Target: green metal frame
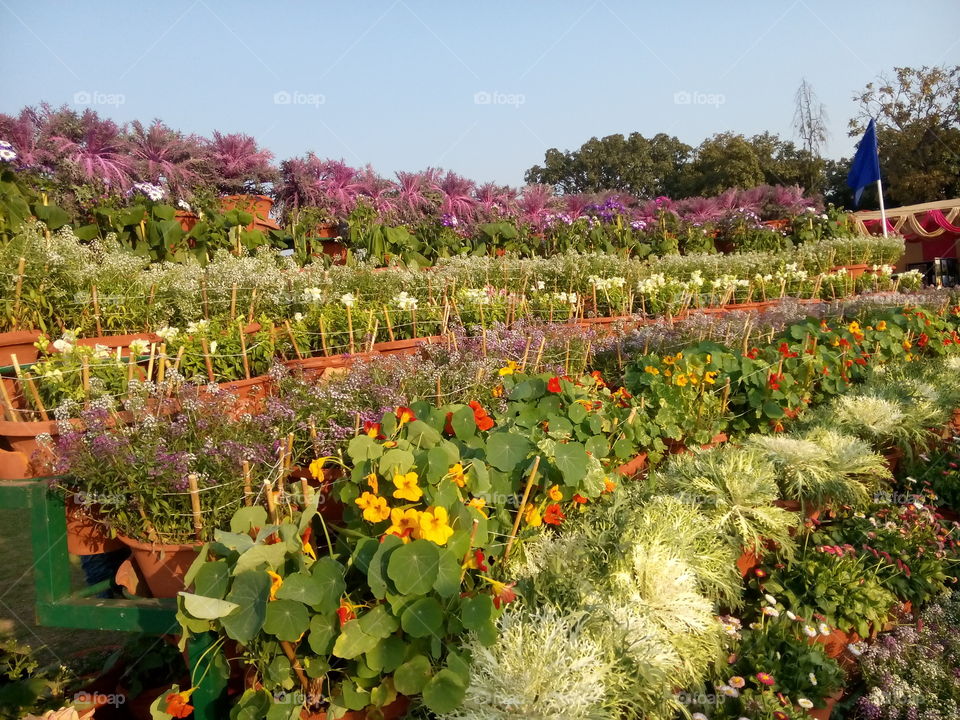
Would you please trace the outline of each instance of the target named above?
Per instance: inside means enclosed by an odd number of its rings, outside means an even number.
[[[36,597],[36,617],[38,625],[79,629],[127,631],[161,635],[179,633],[180,627],[176,620],[176,601],[172,599],[104,599],[93,597],[108,586],[109,582],[73,590],[71,580],[71,568],[67,546],[66,512],[63,496],[50,490],[49,478],[0,481],[0,507],[26,511],[30,522]],[[204,654],[217,639],[211,633],[194,637],[188,645],[191,677],[201,679],[191,698],[195,720],[218,720],[229,715],[225,697],[226,682],[213,673],[205,672],[213,657],[213,653]]]

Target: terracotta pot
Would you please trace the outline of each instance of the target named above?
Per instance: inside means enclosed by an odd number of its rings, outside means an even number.
[[[347,260],[348,252],[347,247],[340,242],[332,239],[326,239],[321,241],[321,253],[331,258],[332,265],[345,265]]]
[[[235,418],[247,413],[255,415],[263,412],[266,399],[272,392],[273,388],[271,376],[261,375],[246,379],[221,383],[218,384],[219,390],[234,396],[235,400],[230,411],[230,415]],[[210,393],[205,384],[199,388],[199,394],[204,395]]]
[[[839,629],[834,629],[831,634],[826,636],[819,634],[815,638],[811,638],[809,642],[823,645],[825,653],[831,658],[837,659],[850,654],[846,652],[848,643],[858,642],[860,638],[856,632],[847,633]]]
[[[768,220],[761,223],[764,227],[770,228],[776,230],[784,230],[790,227],[791,223],[790,219],[778,219],[774,220]]]
[[[30,477],[29,466],[29,457],[21,452],[0,450],[0,480],[15,480],[26,479]]]
[[[307,378],[316,377],[323,374],[327,369],[348,367],[357,357],[369,357],[367,353],[324,356],[317,356],[287,361],[283,364],[295,373],[300,372]]]
[[[741,577],[746,577],[749,572],[760,565],[761,557],[755,553],[752,549],[744,549],[737,560],[736,565]]]
[[[712,437],[710,442],[702,445],[701,446],[702,449],[711,449],[719,445],[728,441],[728,435],[722,432],[717,434]]]
[[[812,520],[818,519],[820,515],[821,509],[811,505],[803,506],[800,501],[792,500],[774,500],[773,505],[791,512],[803,512],[806,518]]]
[[[834,272],[844,267],[850,277],[856,279],[865,273],[870,266],[866,264],[850,264],[852,265],[839,266],[833,267],[831,271]]]
[[[895,474],[903,457],[903,451],[899,448],[893,448],[884,452],[883,455],[887,465],[891,473]]]
[[[39,330],[23,330],[0,333],[0,368],[12,365],[11,356],[16,355],[18,362],[22,365],[35,362],[39,354],[39,350],[34,345],[42,334]]]
[[[385,720],[397,720],[405,715],[409,707],[409,699],[401,695],[391,704],[377,710],[348,711],[345,715],[341,716],[341,720],[372,720],[381,718]],[[300,715],[301,720],[327,720],[327,713],[323,711],[313,712],[303,708]]]
[[[619,466],[616,470],[619,474],[627,477],[631,477],[637,475],[645,469],[647,464],[648,455],[645,451],[637,455],[631,460]]]
[[[952,412],[951,419],[950,423],[955,430],[960,431],[960,408],[955,408]]]
[[[730,303],[724,306],[724,309],[728,311],[755,311],[761,308],[761,303],[753,302],[746,302],[744,303]]]
[[[321,223],[314,226],[313,237],[323,240],[326,239],[333,239],[339,237],[339,224],[335,223]]]
[[[67,496],[66,503],[67,547],[69,553],[76,555],[88,555],[114,551],[124,548],[124,543],[116,538],[111,538],[105,524],[98,519],[99,515],[96,505],[85,507],[76,502],[75,495],[72,493]]]
[[[269,216],[273,201],[270,197],[262,195],[230,195],[219,198],[221,211],[225,212],[235,209],[252,214],[254,218],[253,222],[246,226],[245,230],[262,229],[279,229],[279,225]]]
[[[158,598],[171,598],[184,589],[183,577],[196,558],[199,544],[183,544],[167,545],[146,543],[122,535],[118,538],[131,549],[133,559],[136,563],[152,596]]]
[[[815,708],[806,710],[807,715],[814,720],[829,720],[834,707],[843,695],[844,691],[840,689],[830,696],[824,699],[825,704],[823,708]]]
[[[427,336],[408,339],[382,342],[373,344],[373,352],[384,354],[414,354],[420,346],[427,344],[434,344],[442,342],[446,340],[445,336],[436,335],[434,336]]]
[[[175,219],[179,222],[181,227],[184,232],[190,232],[199,221],[199,216],[193,212],[182,210],[178,210],[175,214]]]
[[[12,449],[22,454],[31,460],[34,453],[38,448],[37,436],[41,434],[48,434],[55,439],[59,434],[58,424],[56,420],[13,422],[0,419],[0,437],[6,438]],[[74,427],[79,427],[79,420],[73,420]]]

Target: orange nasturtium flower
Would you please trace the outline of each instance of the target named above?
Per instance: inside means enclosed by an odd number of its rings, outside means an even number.
[[[487,412],[478,401],[471,401],[468,405],[473,409],[475,424],[480,431],[486,431],[492,428],[495,424],[494,420],[489,416]]]
[[[369,492],[365,492],[354,501],[363,512],[363,518],[368,522],[373,523],[377,523],[387,519],[390,515],[390,509],[385,498],[380,497]]]
[[[576,504],[584,505],[588,503],[588,498],[584,497],[578,493],[573,495],[572,501]]]
[[[547,390],[552,393],[559,393],[562,391],[562,387],[560,383],[560,377],[555,376],[550,378],[547,384]]]
[[[164,712],[176,718],[187,718],[193,711],[193,706],[188,703],[189,699],[195,688],[187,690],[168,694],[165,698],[166,707]]]
[[[418,484],[418,475],[414,470],[405,474],[395,474],[393,478],[393,483],[396,488],[392,494],[394,498],[415,502],[419,501],[424,494]]]
[[[271,601],[276,600],[276,595],[283,583],[283,578],[278,574],[270,570],[266,571],[271,580],[271,584],[269,594],[269,600]]]
[[[386,534],[395,535],[401,538],[404,544],[408,543],[411,538],[419,534],[420,520],[421,513],[412,507],[405,510],[398,508],[391,509],[391,525],[386,529]]]
[[[559,504],[554,503],[547,507],[543,517],[543,522],[551,525],[560,526],[566,518]]]
[[[674,381],[677,386],[683,387],[687,385],[689,381],[688,376],[684,373],[679,373],[674,377]]]
[[[603,494],[611,493],[616,490],[617,484],[612,481],[608,478],[604,477],[604,487]]]
[[[449,517],[447,510],[443,507],[432,507],[420,514],[420,537],[433,542],[438,545],[445,545],[455,531],[448,524]]]
[[[480,497],[475,497],[470,500],[467,504],[468,507],[473,507],[485,517],[489,517],[485,511],[486,503],[485,499]]]
[[[396,409],[396,415],[397,419],[401,425],[413,421],[417,419],[412,410],[409,407],[401,406]]]
[[[559,489],[558,485],[554,485],[548,489],[547,494],[550,499],[556,502],[561,501],[563,497],[562,493]]]
[[[368,436],[375,439],[383,437],[381,430],[381,425],[382,424],[370,421],[365,421],[363,425],[363,432]]]

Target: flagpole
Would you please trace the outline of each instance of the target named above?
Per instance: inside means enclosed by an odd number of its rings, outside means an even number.
[[[878,177],[877,183],[879,202],[881,214],[882,228],[884,238],[888,237],[887,222],[883,197],[882,186],[881,180]]]

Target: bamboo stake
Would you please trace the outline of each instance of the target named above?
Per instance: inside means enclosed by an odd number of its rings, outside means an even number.
[[[242,462],[243,484],[243,491],[244,505],[248,507],[252,505],[253,496],[251,480],[251,473],[249,461],[245,460]]]
[[[385,320],[387,326],[388,332],[389,337],[391,342],[395,341],[395,337],[392,322],[388,308],[386,304],[383,304],[383,308]]]
[[[543,353],[545,344],[545,335],[541,337],[534,364],[534,373],[539,372],[539,370]]]
[[[146,376],[148,380],[152,377],[155,360],[156,350],[156,343],[151,342]]]
[[[254,322],[257,293],[257,289],[255,286],[252,291],[250,303],[249,308],[248,319],[248,323]]]
[[[173,366],[173,371],[178,372],[183,357],[185,352],[185,346],[182,345],[178,350],[177,356],[175,362]]]
[[[289,320],[284,320],[284,324],[285,328],[294,350],[296,355],[298,359],[302,360],[303,356],[300,350],[297,342],[293,333],[290,325]]]
[[[17,327],[19,323],[19,313],[21,301],[22,287],[25,269],[25,257],[20,257],[18,262],[17,281],[15,291],[15,298],[13,312],[13,327]]]
[[[197,541],[201,541],[202,537],[203,524],[202,519],[202,511],[196,474],[192,473],[188,475],[189,494],[190,493],[195,536]]]
[[[348,347],[350,354],[354,354],[354,334],[352,316],[351,308],[348,304],[346,307],[346,312],[348,328],[348,334],[349,338]]]
[[[462,584],[466,574],[468,564],[470,560],[479,524],[479,519],[474,518],[468,545],[462,564],[460,579],[460,583]]]
[[[524,351],[520,365],[521,372],[525,371],[532,339],[530,336],[528,336],[526,342]]]
[[[245,377],[247,379],[251,379],[249,360],[248,360],[244,327],[241,319],[238,325],[239,337],[241,349],[241,354]]]
[[[236,312],[237,290],[237,284],[233,282],[231,290],[231,297],[230,314],[231,320],[236,320]]]
[[[535,459],[523,493],[522,500],[516,516],[515,521],[504,552],[504,562],[509,556],[514,542],[530,495],[531,490],[537,474],[540,462],[539,454]]]
[[[439,375],[436,379],[436,406],[440,407],[442,403],[441,400],[442,395],[441,390],[441,379]]]
[[[159,351],[159,360],[157,378],[158,384],[161,384],[165,381],[166,367],[168,360],[166,352],[166,344],[164,342],[160,344]]]
[[[377,334],[379,329],[379,318],[375,318],[374,321],[369,344],[368,348],[368,352],[373,352],[374,346],[376,343]]]
[[[43,421],[49,421],[49,417],[38,390],[32,378],[26,377],[23,375],[21,367],[15,354],[11,354],[11,363],[14,367],[15,373],[18,379],[24,382],[35,405]]]
[[[278,519],[276,501],[274,494],[272,481],[265,480],[263,484],[263,489],[267,505],[268,517],[270,524],[276,524]]]
[[[85,396],[89,393],[90,378],[89,361],[87,357],[82,357],[81,372],[82,385]]]
[[[20,422],[20,418],[15,408],[7,388],[6,382],[0,377],[0,393],[2,396],[4,403],[5,409],[12,422]]]
[[[330,355],[327,344],[325,329],[325,323],[322,314],[319,319],[319,325],[321,341],[322,349],[325,357]]]
[[[210,355],[209,346],[206,338],[201,338],[201,343],[209,382],[211,383],[215,382],[215,376],[213,368],[212,360]]]
[[[284,652],[300,682],[303,691],[305,695],[309,695],[309,689],[310,685],[309,680],[304,671],[297,656],[293,645],[288,641],[279,641]]]
[[[92,288],[92,298],[96,328],[98,336],[102,336],[103,335],[100,316],[98,293],[97,287],[94,285]]]

